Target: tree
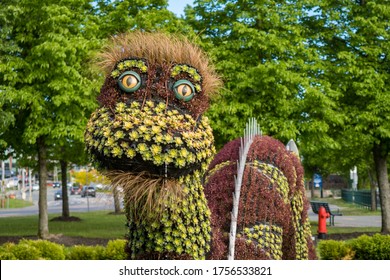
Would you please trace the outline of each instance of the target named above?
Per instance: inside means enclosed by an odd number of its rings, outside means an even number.
[[[194,8],[186,8],[186,18],[202,38],[203,46],[208,49],[215,61],[217,69],[222,75],[225,85],[225,89],[213,104],[208,114],[211,120],[217,143],[219,147],[228,141],[239,136],[249,117],[256,117],[264,133],[271,135],[286,143],[290,139],[299,140],[303,133],[310,135],[321,134],[326,137],[326,120],[337,120],[337,116],[331,110],[335,105],[328,95],[324,95],[316,82],[316,77],[312,74],[318,71],[315,62],[319,60],[315,52],[307,47],[304,29],[299,20],[304,16],[305,12],[300,1],[284,1],[266,0],[262,1],[236,0],[202,1],[194,1]],[[310,114],[310,122],[308,118],[308,109],[312,113],[310,102],[319,96],[323,97],[316,101],[316,114]]]
[[[98,38],[107,39],[111,36],[132,30],[155,31],[157,30],[172,33],[182,33],[188,36],[193,36],[192,28],[182,19],[178,18],[173,12],[167,10],[168,4],[168,0],[142,0],[138,1],[130,0],[97,0],[95,3],[96,8],[94,12],[97,16],[96,20],[99,26],[99,30],[96,35]]]
[[[68,190],[67,185],[67,180],[68,168],[71,163],[81,165],[85,165],[88,161],[88,157],[85,151],[85,145],[83,141],[83,128],[85,127],[85,123],[86,119],[85,118],[82,120],[80,120],[80,134],[76,140],[66,139],[65,142],[58,146],[54,146],[51,151],[52,159],[59,161],[61,170],[61,175],[62,195],[62,218],[66,219],[70,217],[69,202]]]
[[[15,117],[15,124],[8,127],[4,134],[4,138],[8,139],[7,143],[20,153],[24,151],[22,146],[35,147],[35,153],[38,158],[39,181],[40,185],[39,200],[39,223],[38,236],[44,239],[49,236],[47,205],[47,170],[48,148],[66,138],[79,139],[84,120],[89,117],[85,115],[92,110],[96,105],[94,98],[97,86],[85,62],[89,55],[90,51],[96,42],[93,36],[93,26],[87,24],[90,17],[89,13],[92,8],[90,1],[80,0],[49,0],[44,2],[35,0],[8,0],[2,1],[0,13],[0,63],[1,67],[0,76],[1,92],[7,96],[7,101],[3,107]]]
[[[310,1],[311,5],[306,7],[313,13],[302,22],[312,31],[308,35],[310,45],[317,49],[325,67],[319,78],[321,84],[331,84],[331,90],[340,93],[335,99],[342,114],[343,123],[337,124],[329,124],[329,131],[339,146],[330,153],[340,159],[348,159],[351,168],[357,162],[367,161],[370,156],[374,163],[380,195],[382,216],[382,233],[390,233],[390,190],[388,178],[388,168],[387,164],[390,150],[390,92],[389,88],[390,78],[389,58],[390,46],[390,7],[387,0],[361,0],[355,1],[347,0],[334,2],[336,1]]]

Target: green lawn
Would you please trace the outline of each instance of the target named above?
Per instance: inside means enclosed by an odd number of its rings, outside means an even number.
[[[9,208],[21,208],[31,206],[33,205],[33,203],[27,200],[15,199],[0,199],[0,207]]]
[[[81,219],[81,221],[68,222],[58,221],[50,221],[52,218],[60,216],[57,214],[49,214],[49,231],[52,234],[62,234],[66,236],[76,236],[94,238],[108,238],[112,239],[124,237],[126,232],[126,219],[124,214],[116,215],[111,214],[107,211],[96,211],[98,212],[75,213],[71,213],[71,216],[75,216]],[[0,218],[0,236],[36,236],[38,231],[38,216],[26,216],[22,217],[12,217]]]

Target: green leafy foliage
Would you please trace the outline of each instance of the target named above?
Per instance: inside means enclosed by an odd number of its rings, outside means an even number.
[[[69,248],[68,249],[66,255],[66,259],[75,260],[98,260],[105,259],[104,252],[104,247],[100,245],[93,246],[81,245],[76,245]]]
[[[326,240],[321,240],[319,243],[317,248],[319,252],[321,260],[339,260],[346,259],[347,256],[351,254],[351,250],[344,241]]]
[[[300,1],[263,1],[259,2],[227,0],[223,1],[195,1],[194,9],[187,9],[186,13],[187,19],[203,39],[203,44],[209,51],[215,60],[217,68],[223,76],[226,89],[222,92],[220,98],[216,100],[208,113],[214,130],[218,146],[240,135],[242,128],[249,117],[256,117],[259,121],[263,131],[284,141],[298,137],[302,130],[313,133],[326,130],[326,119],[337,117],[330,111],[335,105],[326,95],[322,95],[310,73],[316,72],[317,67],[314,63],[317,58],[314,52],[306,47],[305,43],[304,30],[299,21],[304,15]],[[316,114],[311,115],[310,124],[307,118],[308,112],[313,104],[306,103],[306,97],[312,100],[317,99]]]
[[[43,187],[41,192],[40,207],[41,214],[40,229],[44,236],[48,234],[45,194],[47,159],[59,160],[65,163],[71,162],[80,164],[87,162],[84,146],[83,135],[87,120],[90,114],[97,106],[96,96],[101,84],[101,75],[91,63],[95,51],[102,46],[104,40],[113,34],[137,28],[147,30],[163,29],[169,31],[188,30],[182,22],[166,9],[167,0],[131,1],[52,0],[42,2],[37,0],[6,0],[1,3],[0,14],[0,141],[0,153],[4,153],[5,149],[11,147],[16,154],[24,158],[20,161],[30,165],[31,159],[36,157],[38,151],[40,181]]]
[[[18,244],[8,243],[5,244],[0,247],[0,251],[1,259],[8,259],[31,260],[43,259],[52,260],[65,260],[64,246],[51,242],[43,240],[32,240],[22,239]]]
[[[97,246],[77,245],[69,247],[45,240],[30,240],[24,239],[17,243],[6,243],[0,246],[0,258],[3,260],[38,260],[42,259],[49,260],[126,260],[126,253],[125,251],[126,241],[121,239],[113,240],[109,241],[106,246],[96,245]]]
[[[109,260],[123,260],[127,258],[125,247],[126,247],[127,242],[128,241],[119,239],[117,240],[110,240],[107,245],[105,251],[105,258]]]
[[[308,1],[306,7],[312,13],[303,19],[303,24],[307,26],[307,41],[321,57],[322,71],[316,74],[322,87],[327,86],[328,90],[335,93],[333,100],[338,103],[340,122],[328,123],[328,129],[334,144],[327,147],[319,145],[310,145],[310,152],[313,156],[310,164],[321,166],[324,156],[335,157],[341,155],[340,160],[331,164],[327,164],[324,169],[349,168],[361,161],[365,161],[371,151],[374,142],[384,141],[388,143],[389,135],[389,127],[388,117],[389,113],[388,82],[389,71],[387,65],[387,55],[390,47],[389,40],[389,20],[390,10],[385,1],[345,1],[341,4],[333,1]],[[325,155],[324,148],[328,150]]]
[[[346,241],[324,240],[320,241],[317,248],[321,259],[324,260],[340,260],[344,259],[365,260],[386,260],[390,259],[390,237],[387,235],[375,234],[372,236],[363,235],[357,238]]]
[[[360,236],[360,237],[350,241],[349,245],[355,253],[355,259],[364,260],[390,260],[390,236],[387,235],[376,234],[370,237],[366,235]]]

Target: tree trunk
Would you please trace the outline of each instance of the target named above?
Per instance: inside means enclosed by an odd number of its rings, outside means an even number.
[[[381,141],[381,143],[374,145],[374,159],[376,170],[378,186],[379,186],[379,191],[381,207],[382,221],[382,225],[381,232],[385,234],[390,234],[390,190],[388,178],[387,160],[388,154],[385,148],[385,146]]]
[[[371,198],[371,211],[376,211],[377,207],[376,202],[377,204],[376,197],[376,189],[377,185],[373,177],[372,171],[371,168],[367,168],[368,177],[370,182]]]
[[[47,239],[49,236],[48,220],[47,197],[47,164],[46,145],[44,137],[40,136],[37,140],[38,158],[38,162],[39,170],[38,168],[39,182],[39,203],[38,201],[39,209],[39,220],[38,233],[38,237],[42,239]]]
[[[69,209],[69,199],[67,185],[67,162],[64,160],[60,160],[61,170],[61,174],[62,194],[62,198],[63,196],[62,203],[62,217],[67,218],[69,218],[70,214]]]
[[[119,192],[117,186],[114,186],[113,190],[114,202],[115,213],[117,214],[121,213],[121,208],[120,203]]]

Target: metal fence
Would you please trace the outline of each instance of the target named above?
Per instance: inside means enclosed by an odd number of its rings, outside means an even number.
[[[341,196],[344,201],[354,203],[360,205],[364,207],[371,208],[372,199],[371,201],[371,199],[372,195],[370,190],[355,190],[357,191],[351,190],[341,190]],[[376,210],[380,207],[380,202],[379,193],[377,190],[375,193]]]

